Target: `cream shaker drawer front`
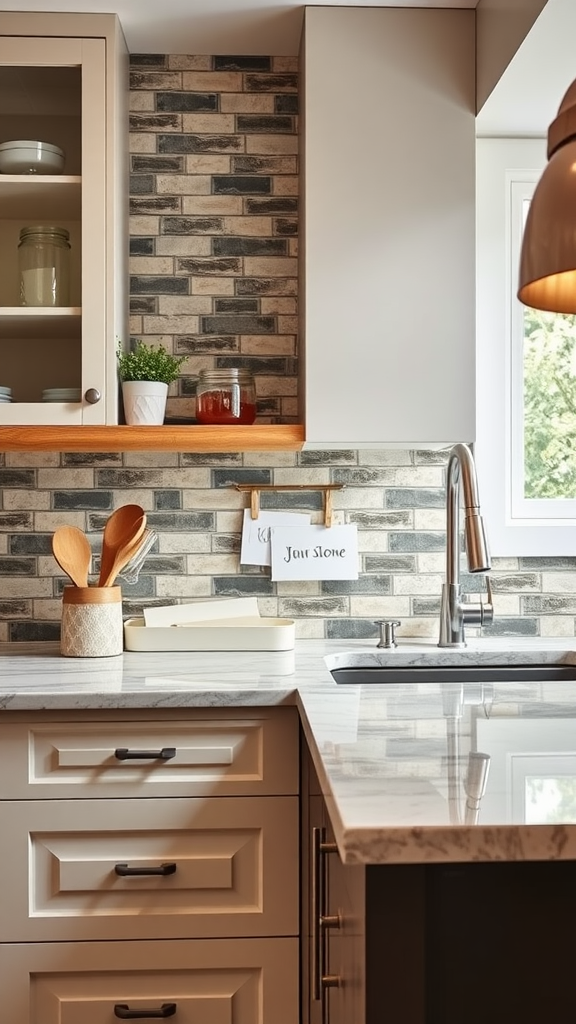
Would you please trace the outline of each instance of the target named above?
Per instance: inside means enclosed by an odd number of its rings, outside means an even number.
[[[152,938],[212,938],[219,936],[298,935],[298,797],[265,798],[174,799],[4,802],[0,807],[2,826],[0,833],[0,942]]]
[[[209,717],[197,712],[186,721],[183,714],[179,718],[154,721],[52,721],[44,719],[0,723],[0,799],[13,799],[182,796],[187,795],[270,795],[298,792],[298,729],[295,708],[241,717]]]
[[[111,1024],[117,1020],[168,1019],[181,1024],[298,1024],[298,942],[294,938],[271,941],[254,939],[238,940],[88,943],[61,943],[0,946],[0,990],[2,994],[2,1019],[13,1024]]]

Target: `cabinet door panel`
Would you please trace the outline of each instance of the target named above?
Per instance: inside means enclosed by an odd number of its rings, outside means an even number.
[[[189,721],[137,722],[56,722],[0,723],[0,797],[17,799],[66,797],[73,798],[120,796],[178,796],[205,793],[212,795],[297,793],[298,787],[298,743],[297,716],[282,710],[280,714],[266,712],[266,717],[204,718],[199,714]],[[172,748],[175,754],[169,757],[118,758],[116,751],[153,753]]]
[[[170,1018],[181,1024],[283,1024],[298,1024],[298,939],[277,939],[272,941],[242,940],[88,943],[61,943],[0,946],[0,984],[3,1018],[16,1024],[106,1024],[119,1019],[115,1014],[115,1006],[127,1006],[131,1009],[151,1009],[175,1002],[177,1011]]]
[[[243,798],[143,800],[6,802],[1,809],[0,863],[12,866],[0,873],[0,941],[63,941],[71,939],[187,938],[225,936],[298,935],[298,797],[272,798]]]

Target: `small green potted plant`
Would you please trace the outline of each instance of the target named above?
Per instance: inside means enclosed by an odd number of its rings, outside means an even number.
[[[118,344],[117,355],[118,372],[121,383],[126,422],[130,425],[157,425],[163,423],[169,385],[178,377],[180,368],[186,357],[177,357],[171,354],[161,345],[155,347],[139,340],[131,350],[125,351]]]

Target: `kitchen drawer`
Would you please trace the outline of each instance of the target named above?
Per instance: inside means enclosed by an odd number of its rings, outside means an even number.
[[[267,798],[170,799],[75,801],[14,801],[1,803],[0,858],[0,941],[56,941],[100,939],[225,937],[229,936],[298,935],[298,797]],[[135,870],[161,870],[162,874],[134,874]]]
[[[263,795],[298,793],[298,721],[295,707],[236,713],[228,709],[220,713],[202,709],[164,715],[158,711],[153,718],[135,713],[128,715],[82,714],[82,719],[52,715],[16,716],[0,723],[0,799],[16,799],[179,796],[192,795]]]
[[[2,1020],[16,1024],[111,1024],[128,1011],[166,1008],[163,1015],[179,1024],[274,1024],[298,1024],[298,944],[296,938],[268,941],[259,939],[194,941],[54,943],[0,946],[0,990],[2,994]]]

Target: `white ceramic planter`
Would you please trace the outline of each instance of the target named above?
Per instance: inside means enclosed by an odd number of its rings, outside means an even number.
[[[125,417],[127,425],[163,425],[168,391],[168,385],[162,382],[146,381],[123,381],[122,390]]]

